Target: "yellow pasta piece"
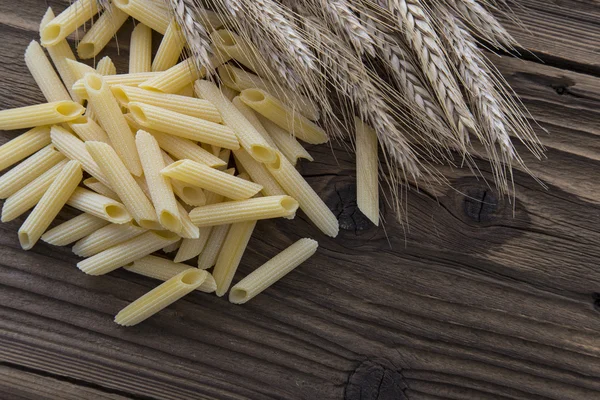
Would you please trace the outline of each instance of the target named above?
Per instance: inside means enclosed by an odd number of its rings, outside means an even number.
[[[109,87],[104,81],[102,75],[88,73],[83,78],[85,87],[89,97],[89,102],[94,108],[99,123],[104,129],[108,135],[111,143],[120,159],[131,173],[136,176],[140,176],[142,173],[141,163],[136,149],[134,136],[121,112],[120,108]]]
[[[80,163],[76,161],[69,161],[62,169],[18,231],[19,240],[22,248],[28,250],[32,248],[42,235],[65,204],[81,180],[82,174]]]
[[[43,126],[34,128],[16,137],[0,146],[0,171],[5,169],[14,164],[20,161],[50,144],[50,128],[47,126]]]
[[[136,261],[123,268],[134,273],[159,280],[165,281],[182,272],[190,268],[190,266],[188,265],[176,263],[170,260],[150,255]],[[207,293],[213,293],[216,289],[216,283],[212,275],[208,271],[205,281],[195,290],[197,290]]]
[[[2,222],[8,222],[18,217],[35,206],[55,179],[58,174],[69,160],[63,160],[58,163],[6,199],[2,208]]]
[[[208,269],[215,265],[217,258],[220,253],[230,228],[231,224],[222,225],[211,227],[210,235],[207,242],[198,259],[198,269]]]
[[[281,252],[251,273],[231,288],[229,295],[229,301],[235,304],[242,304],[247,302],[279,280],[313,255],[316,251],[318,247],[318,242],[309,238],[304,238],[299,240]]]
[[[104,56],[97,64],[96,69],[97,73],[104,76],[115,75],[116,73],[116,68],[112,60],[109,56]]]
[[[40,33],[42,44],[46,47],[51,47],[58,43],[65,38],[97,13],[98,9],[96,0],[77,0],[61,13],[43,27]]]
[[[375,225],[379,225],[379,198],[378,175],[378,144],[376,132],[359,119],[355,117],[356,139],[355,137],[356,149],[356,165],[357,187],[357,206]]]
[[[193,258],[197,256],[201,253],[205,246],[207,242],[210,235],[211,230],[204,229],[199,232],[199,237],[194,239],[186,239],[182,240],[182,242],[174,259],[174,263],[179,263]]]
[[[255,183],[246,181],[232,176],[225,172],[214,169],[202,164],[189,160],[180,160],[164,168],[161,172],[164,175],[214,192],[235,200],[245,199],[253,196],[261,190],[262,186]]]
[[[196,98],[195,95],[194,91],[193,84],[189,84],[175,94],[181,96],[183,96],[187,98]]]
[[[122,203],[119,202],[102,195],[86,189],[79,187],[75,189],[67,204],[83,212],[88,213],[115,224],[123,224],[132,220],[132,216]]]
[[[64,156],[55,150],[52,145],[49,145],[31,156],[3,175],[0,179],[0,199],[4,199],[10,196],[41,175],[64,158]]]
[[[229,30],[222,29],[214,31],[210,34],[213,44],[220,53],[229,56],[241,64],[253,71],[260,76],[264,78],[273,79],[276,77],[269,68],[267,63],[257,50],[253,44]]]
[[[231,101],[232,103],[244,117],[247,121],[251,123],[252,125],[269,144],[273,149],[278,149],[275,143],[260,121],[256,113],[241,100],[239,96],[235,96]]]
[[[161,73],[151,72],[141,72],[143,73],[127,74],[106,75],[103,79],[108,86],[120,85],[131,86],[137,86],[142,83],[156,76]],[[87,94],[83,79],[79,79],[73,84],[72,89],[76,94],[82,98],[87,99]]]
[[[206,100],[152,91],[130,86],[117,85],[110,88],[115,96],[122,106],[127,107],[130,102],[139,102],[152,105],[194,117],[217,123],[222,123],[221,115],[217,109],[210,101]]]
[[[180,202],[177,202],[177,205],[181,221],[182,227],[181,232],[180,230],[179,235],[185,240],[192,239],[190,240],[198,239],[200,236],[198,227],[194,225],[189,216],[188,212]]]
[[[99,253],[147,232],[146,229],[136,226],[131,223],[126,223],[122,224],[111,224],[99,229],[78,241],[73,247],[72,250],[75,254],[81,257],[89,257]]]
[[[115,318],[115,322],[120,325],[127,326],[133,326],[143,321],[171,304],[182,297],[200,287],[205,280],[207,275],[206,271],[202,271],[195,268],[190,268],[174,276],[132,303],[119,312]]]
[[[181,240],[178,240],[178,241],[167,246],[162,249],[163,252],[168,254],[177,251],[181,243]]]
[[[152,71],[164,71],[176,65],[179,58],[185,45],[182,32],[179,26],[173,18],[170,22],[166,30],[152,64]]]
[[[284,156],[279,155],[276,163],[266,164],[268,169],[278,182],[283,189],[299,203],[300,207],[314,224],[323,232],[329,236],[336,237],[339,231],[339,224],[336,217],[318,195]]]
[[[234,131],[238,139],[241,146],[256,160],[260,162],[273,162],[276,156],[275,151],[264,138],[234,105],[222,94],[220,90],[214,83],[204,80],[198,80],[195,84],[195,91],[201,97],[212,102],[221,114],[224,123]]]
[[[130,44],[129,69],[129,73],[150,72],[152,60],[151,58],[152,32],[150,28],[142,23],[138,23],[132,32],[130,39]]]
[[[120,201],[118,195],[111,189],[107,186],[102,183],[97,179],[93,177],[91,177],[83,180],[83,184],[95,192],[107,197],[116,201]]]
[[[136,122],[146,128],[157,130],[166,133],[192,140],[206,143],[226,148],[235,149],[239,148],[239,144],[235,134],[231,128],[212,122],[179,113],[159,107],[137,102],[130,102],[129,109]]]
[[[69,126],[83,141],[100,141],[105,143],[109,143],[109,139],[107,133],[92,119],[85,115],[67,123]]]
[[[161,227],[157,220],[157,216],[153,206],[119,157],[114,149],[105,143],[92,141],[85,144],[88,151],[99,166],[110,184],[111,189],[115,191],[129,212],[140,226],[147,229],[160,229]]]
[[[142,23],[148,26],[159,33],[164,34],[169,24],[169,18],[170,12],[164,3],[150,0],[113,0],[113,4],[120,9]]]
[[[226,293],[230,286],[234,276],[257,222],[257,220],[236,223],[232,224],[230,228],[222,248],[217,259],[213,272],[213,276],[217,284],[216,295],[220,297]]]
[[[190,217],[193,223],[200,227],[211,226],[233,223],[251,220],[258,220],[290,216],[294,214],[298,207],[298,203],[293,197],[285,196],[269,196],[237,201],[231,201],[194,208],[190,213]]]
[[[81,239],[86,236],[109,224],[109,222],[87,213],[83,213],[49,230],[42,235],[41,239],[47,243],[58,246],[65,246],[76,241]]]
[[[240,97],[246,104],[257,112],[284,129],[294,133],[300,139],[308,143],[315,144],[327,143],[328,139],[326,132],[311,121],[302,115],[293,111],[279,100],[265,91],[260,89],[246,89],[240,93]]]
[[[261,192],[266,196],[285,195],[285,192],[263,164],[260,163],[255,160],[243,149],[234,150],[234,156],[238,165],[241,165],[243,168],[249,175],[253,181],[262,186]]]
[[[292,165],[296,165],[299,158],[309,159],[308,160],[313,162],[313,158],[296,139],[291,133],[278,126],[263,116],[258,116],[259,120],[267,131],[270,136],[275,143],[277,147],[290,162]]]
[[[81,105],[72,101],[58,101],[56,102],[44,103],[36,105],[4,110],[0,111],[0,130],[8,130],[28,128],[32,128],[37,126],[57,124],[67,122],[75,119],[81,116],[85,110]]]
[[[82,38],[77,47],[77,52],[80,59],[89,59],[97,56],[115,35],[130,15],[115,7],[111,7],[104,11]]]
[[[206,197],[203,190],[200,188],[175,179],[170,179],[173,189],[174,193],[186,204],[193,206],[198,206],[206,204]],[[162,155],[165,165],[169,165],[175,162],[168,154],[166,154],[163,150]]]
[[[71,101],[71,97],[58,76],[39,43],[35,41],[31,41],[25,52],[25,62],[37,85],[48,102],[65,101]]]
[[[240,92],[237,91],[226,86],[221,86],[220,89],[222,93],[225,97],[231,101],[232,101],[238,96]]]
[[[180,239],[177,234],[167,231],[149,231],[127,241],[105,250],[90,257],[78,263],[77,266],[80,270],[90,275],[102,275],[150,254],[178,241]]]

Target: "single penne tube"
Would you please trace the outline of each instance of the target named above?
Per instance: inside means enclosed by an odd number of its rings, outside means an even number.
[[[63,168],[44,194],[33,210],[19,229],[18,234],[19,240],[22,248],[28,250],[32,248],[46,230],[65,204],[81,180],[82,174],[80,163],[76,161],[69,161]]]
[[[263,125],[278,148],[289,161],[292,165],[296,165],[299,158],[309,159],[309,161],[313,161],[313,157],[308,152],[296,139],[291,133],[283,129],[266,118],[262,116],[258,116],[259,120]]]
[[[262,186],[261,192],[266,196],[286,195],[286,194],[274,177],[272,176],[264,165],[258,162],[253,158],[243,149],[238,149],[233,152],[236,160],[236,165],[241,165],[248,174],[252,180],[254,182]]]
[[[258,220],[290,216],[294,214],[298,207],[298,203],[293,197],[285,196],[269,196],[237,201],[231,201],[194,208],[190,213],[190,217],[194,224],[199,227],[220,225],[224,224],[240,222],[251,220]]]
[[[111,224],[99,229],[85,237],[81,239],[73,246],[72,251],[77,255],[81,257],[89,257],[99,253],[147,232],[146,229],[136,226],[131,223],[125,223],[123,224]]]
[[[231,101],[232,103],[238,110],[252,125],[269,144],[273,149],[277,149],[276,145],[260,121],[256,113],[241,100],[239,96],[235,96]]]
[[[45,242],[57,246],[64,246],[77,241],[88,235],[109,224],[109,222],[87,213],[83,213],[49,230],[40,237]]]
[[[163,248],[162,251],[167,254],[177,251],[180,246],[181,242],[181,240],[179,240]]]
[[[213,45],[220,53],[230,57],[263,78],[274,79],[276,76],[270,69],[267,63],[255,47],[250,41],[246,40],[230,30],[224,29],[220,29],[212,32],[210,35]]]
[[[84,188],[77,187],[66,204],[83,212],[88,213],[115,224],[123,224],[132,220],[132,216],[122,203]]]
[[[104,10],[102,14],[85,34],[77,46],[77,52],[80,59],[88,59],[96,57],[105,47],[125,22],[130,15],[115,7],[111,7],[108,9]]]
[[[199,255],[203,250],[207,242],[210,235],[211,230],[204,229],[201,231],[199,231],[199,237],[195,239],[183,239],[182,242],[174,259],[174,263],[180,263],[193,258]]]
[[[302,115],[293,111],[279,100],[265,91],[260,89],[246,89],[239,94],[242,101],[257,112],[273,122],[282,128],[294,133],[300,139],[308,143],[315,144],[327,143],[328,139],[326,132],[314,123]]]
[[[276,163],[266,164],[269,171],[275,178],[283,189],[299,203],[300,207],[313,223],[323,232],[327,235],[332,237],[336,237],[339,231],[339,224],[337,218],[318,195],[294,167],[283,155],[279,154]]]
[[[213,276],[217,284],[216,295],[220,297],[224,295],[228,290],[238,267],[257,222],[257,220],[236,223],[232,224],[229,230],[216,262],[213,272]]]
[[[220,226],[211,227],[210,235],[206,244],[199,256],[198,263],[198,269],[208,269],[214,266],[222,248],[230,228],[231,224],[218,225]]]
[[[229,64],[225,64],[217,68],[220,78],[224,85],[239,92],[248,89],[256,88],[261,89],[271,94],[279,99],[285,104],[295,111],[299,112],[309,119],[314,121],[318,120],[320,115],[318,107],[306,97],[291,91],[276,83]]]
[[[167,231],[149,231],[127,241],[105,250],[90,257],[78,263],[77,267],[88,275],[102,275],[150,254],[178,241],[180,238],[177,234]]]
[[[238,200],[249,198],[253,196],[262,189],[261,185],[234,177],[225,172],[214,169],[202,164],[189,160],[180,160],[164,168],[161,173],[165,176],[183,181],[195,186],[203,188],[222,195],[231,199]]]
[[[41,175],[59,162],[64,159],[63,155],[54,149],[53,145],[48,145],[19,164],[15,167],[4,174],[0,179],[0,199],[4,199],[10,196]]]
[[[272,162],[276,157],[275,151],[263,137],[235,106],[235,105],[224,96],[221,91],[214,83],[204,80],[197,80],[194,85],[196,93],[202,98],[209,101],[214,104],[221,114],[224,124],[232,129],[235,133],[241,146],[256,160],[260,162]]]
[[[174,276],[146,294],[127,306],[116,315],[115,319],[115,323],[124,326],[133,326],[145,320],[184,296],[189,293],[199,288],[206,279],[207,273],[195,268],[189,268],[184,271]]]
[[[114,191],[94,177],[91,177],[83,180],[83,184],[90,189],[102,195],[112,199],[116,201],[120,201],[119,197]]]
[[[232,129],[226,126],[172,111],[167,109],[137,102],[131,102],[128,106],[131,113],[136,122],[144,127],[192,140],[206,143],[226,148],[235,149],[239,148],[238,140]]]
[[[154,205],[155,213],[158,217],[158,221],[163,228],[171,231],[177,233],[181,230],[181,220],[177,206],[170,179],[162,175],[160,171],[166,166],[162,156],[160,147],[155,139],[150,133],[141,130],[136,133],[136,144],[139,156],[141,161],[145,179],[150,192],[152,203]]]
[[[142,173],[141,165],[135,144],[135,139],[121,111],[117,101],[114,97],[109,87],[104,81],[102,75],[88,73],[83,78],[85,87],[89,97],[89,101],[92,106],[100,124],[106,132],[115,151],[123,163],[131,173],[136,176],[140,176]]]
[[[152,71],[158,72],[166,70],[176,65],[185,45],[185,42],[180,28],[175,19],[172,19],[169,24],[162,39],[156,54],[152,63]]]
[[[179,235],[185,240],[192,239],[197,239],[200,237],[199,228],[193,224],[185,207],[179,202],[177,202],[177,205],[181,221],[182,226]]]
[[[109,138],[107,134],[93,119],[85,115],[67,123],[69,126],[83,141],[100,141],[106,143],[110,143]]]
[[[124,267],[128,271],[158,280],[165,281],[182,272],[190,268],[190,266],[188,265],[177,263],[167,259],[150,255],[134,261],[134,262]],[[216,284],[214,279],[211,274],[207,272],[206,280],[195,290],[198,290],[207,293],[213,293],[216,289]]]
[[[97,71],[92,67],[82,62],[78,61],[74,59],[66,59],[66,63],[76,80],[82,79],[86,73],[96,73]]]
[[[79,104],[72,101],[55,101],[57,102],[44,103],[36,105],[4,110],[0,111],[0,130],[10,130],[28,128],[32,128],[38,126],[58,124],[73,120],[81,116],[84,112],[85,108]]]
[[[4,203],[2,209],[2,222],[8,222],[14,220],[27,211],[35,206],[55,179],[58,174],[66,164],[69,161],[64,159],[55,165],[19,190],[7,198]]]
[[[142,83],[160,74],[155,72],[141,72],[143,73],[127,74],[105,75],[104,78],[105,83],[110,86],[118,85],[133,86],[137,86]],[[74,83],[72,87],[73,92],[82,98],[87,99],[87,94],[83,79],[81,78]]]
[[[152,105],[194,117],[217,123],[222,123],[221,114],[213,104],[207,100],[182,96],[178,95],[151,91],[137,87],[119,85],[111,86],[113,93],[122,106],[127,107],[130,102],[139,102]]]
[[[5,169],[14,164],[35,153],[51,143],[50,136],[50,127],[46,126],[33,128],[9,141],[0,146],[0,171]]]
[[[42,44],[46,47],[50,47],[65,39],[69,35],[74,32],[77,28],[93,17],[98,12],[98,8],[96,0],[78,0],[73,3],[61,13],[43,27],[40,32]]]
[[[105,76],[116,75],[116,67],[113,62],[111,58],[109,56],[105,56],[97,63],[96,68],[96,72],[101,75]]]
[[[241,304],[245,303],[259,294],[286,275],[313,255],[316,251],[318,247],[318,242],[309,238],[304,238],[299,240],[281,252],[251,273],[231,288],[229,295],[229,301],[235,304]]]
[[[120,9],[137,20],[163,35],[165,33],[169,23],[170,10],[166,7],[164,3],[150,0],[113,0],[113,4]]]
[[[152,30],[146,25],[142,23],[138,23],[133,30],[130,37],[129,60],[129,73],[150,72],[152,61],[151,55],[152,51]]]
[[[157,222],[157,216],[153,206],[114,149],[105,143],[89,141],[85,144],[88,151],[99,166],[110,184],[110,188],[115,191],[125,206],[132,216],[141,227],[148,229],[160,229],[161,225]]]
[[[378,174],[378,143],[376,131],[370,127],[358,118],[355,117],[355,129],[356,135],[355,139],[356,153],[357,198],[357,205],[361,212],[371,220],[375,225],[379,225],[379,197]]]
[[[25,52],[24,58],[27,66],[37,85],[48,102],[65,101],[72,101],[71,97],[48,59],[39,43],[35,41],[31,41]]]

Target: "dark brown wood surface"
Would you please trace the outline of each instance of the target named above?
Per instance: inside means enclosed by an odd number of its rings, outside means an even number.
[[[343,150],[313,145],[314,163],[302,163],[301,171],[338,214],[343,229],[336,240],[324,237],[300,215],[293,221],[260,221],[236,278],[243,276],[300,237],[315,237],[321,245],[316,256],[245,306],[236,306],[214,295],[192,294],[139,326],[123,329],[112,322],[113,316],[124,306],[155,286],[156,282],[121,270],[102,277],[85,276],[74,267],[78,260],[68,248],[57,248],[41,243],[28,253],[19,248],[16,232],[23,218],[0,227],[0,399],[199,399],[529,399],[584,400],[600,398],[600,2],[593,0],[526,0],[513,6],[525,29],[511,23],[511,29],[528,49],[527,61],[493,56],[495,63],[540,124],[538,131],[548,149],[546,161],[525,157],[530,169],[548,186],[547,190],[524,172],[515,174],[516,201],[498,197],[483,181],[462,170],[446,171],[454,188],[440,187],[408,192],[405,225],[397,224],[387,208],[385,229],[370,226],[356,209],[354,157]],[[41,96],[23,62],[23,50],[34,37],[46,4],[37,0],[0,1],[0,109],[41,102]],[[119,72],[126,69],[127,32],[118,41],[123,54],[117,56],[114,42],[105,53],[115,57]],[[59,12],[68,1],[47,1]],[[2,143],[14,135],[2,132]]]

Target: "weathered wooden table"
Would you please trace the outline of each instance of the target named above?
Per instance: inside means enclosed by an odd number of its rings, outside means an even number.
[[[212,295],[193,294],[137,327],[123,328],[111,322],[117,310],[155,286],[156,282],[121,270],[102,277],[85,276],[74,267],[77,259],[68,249],[39,244],[28,253],[19,248],[16,232],[23,219],[0,225],[0,399],[121,399],[125,398],[314,399],[600,399],[600,3],[596,0],[526,0],[514,8],[529,33],[508,24],[527,50],[524,59],[493,58],[543,129],[537,130],[548,149],[548,159],[540,162],[526,156],[529,167],[548,187],[547,191],[522,171],[515,174],[516,203],[514,207],[464,170],[447,171],[457,191],[445,187],[409,192],[407,203],[408,223],[400,227],[388,212],[385,230],[367,225],[357,212],[353,195],[355,175],[353,156],[338,148],[334,157],[327,146],[312,147],[315,163],[303,163],[302,172],[339,214],[343,229],[336,240],[323,237],[301,215],[294,221],[260,221],[238,275],[242,276],[300,237],[313,236],[321,243],[318,254],[279,283],[243,307]],[[37,37],[37,25],[47,6],[40,0],[0,1],[0,109],[37,103],[43,100],[24,64],[23,53],[29,41]],[[51,1],[49,5],[61,11],[69,1]],[[118,42],[122,50],[128,47],[126,32]],[[125,55],[120,56],[117,68],[125,72]],[[116,55],[114,42],[106,54]],[[2,143],[13,134],[2,133]]]

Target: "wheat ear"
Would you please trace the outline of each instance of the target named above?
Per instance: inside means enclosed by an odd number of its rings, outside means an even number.
[[[169,0],[171,7],[174,12],[176,20],[181,29],[189,48],[191,55],[198,70],[204,67],[209,71],[213,70],[209,57],[212,53],[210,45],[211,41],[208,33],[206,29],[199,21],[201,20],[199,12],[202,8],[193,0]]]

